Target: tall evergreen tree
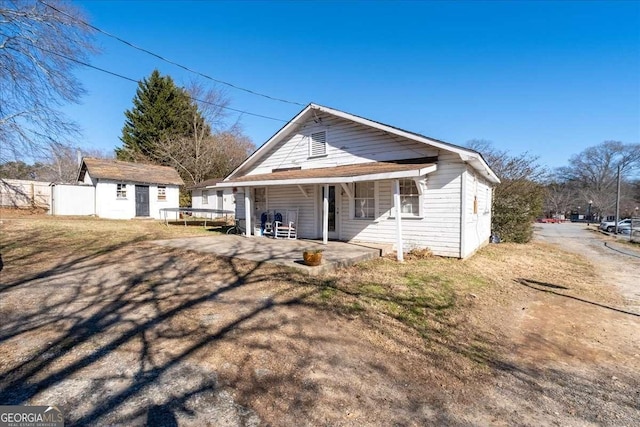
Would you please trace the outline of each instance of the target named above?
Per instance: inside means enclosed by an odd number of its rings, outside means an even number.
[[[122,131],[121,141],[124,145],[120,148],[116,148],[116,157],[121,160],[149,162],[163,164],[170,164],[169,159],[158,157],[157,145],[182,137],[191,137],[194,131],[193,120],[198,120],[204,122],[196,104],[192,102],[187,92],[176,85],[170,76],[162,76],[158,70],[154,70],[149,77],[142,80],[139,84],[133,102],[133,108],[125,112],[126,121]]]

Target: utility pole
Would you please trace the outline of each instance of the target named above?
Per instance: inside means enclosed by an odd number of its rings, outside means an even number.
[[[620,163],[617,168],[617,183],[616,202],[615,223],[615,233],[617,236],[618,230],[619,215],[620,201],[620,195],[621,177],[620,170],[621,168]]]

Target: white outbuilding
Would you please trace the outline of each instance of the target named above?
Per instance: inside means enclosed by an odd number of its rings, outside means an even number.
[[[161,219],[160,208],[179,208],[179,186],[184,184],[176,170],[170,167],[113,160],[108,159],[84,158],[81,163],[78,178],[78,184],[94,187],[93,197],[86,199],[82,203],[93,203],[93,211],[95,215],[102,218],[121,219],[143,218],[147,217]]]

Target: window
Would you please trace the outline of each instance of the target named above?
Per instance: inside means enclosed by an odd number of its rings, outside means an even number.
[[[207,190],[202,190],[202,205],[207,205],[209,202],[208,203],[209,191]]]
[[[254,189],[254,208],[258,216],[263,212],[267,210],[267,204],[266,187],[259,187]]]
[[[216,190],[216,209],[217,209],[221,210],[224,209],[224,193],[222,190],[218,190],[217,192]]]
[[[120,199],[126,199],[127,193],[126,195],[127,191],[126,184],[117,184],[117,198]]]
[[[354,217],[362,219],[375,219],[375,191],[374,182],[359,182],[355,183],[354,196]]]
[[[166,195],[166,186],[158,186],[158,193],[157,195],[158,201],[165,201],[167,200]]]
[[[310,138],[309,155],[310,157],[326,155],[326,149],[327,131],[322,131],[320,132],[312,133]]]
[[[413,179],[402,179],[399,181],[400,191],[400,196],[401,212],[402,216],[420,216],[420,198],[416,184]]]

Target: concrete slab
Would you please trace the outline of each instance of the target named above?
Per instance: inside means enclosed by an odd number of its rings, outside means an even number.
[[[281,264],[301,270],[308,274],[313,275],[329,272],[339,268],[384,255],[389,250],[388,246],[365,243],[348,243],[332,241],[325,245],[318,241],[308,240],[295,240],[275,239],[255,236],[250,238],[234,235],[214,235],[216,236],[195,237],[155,241],[152,243],[171,247],[202,252],[213,253],[220,256],[233,257],[259,262],[267,262]],[[324,250],[322,265],[315,267],[310,267],[303,264],[302,254],[305,249],[320,249]]]

